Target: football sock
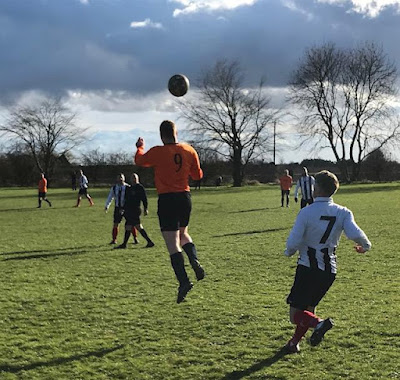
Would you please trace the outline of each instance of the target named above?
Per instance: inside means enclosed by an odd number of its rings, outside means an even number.
[[[321,319],[311,312],[306,310],[298,310],[294,316],[294,321],[296,325],[295,332],[291,340],[294,344],[298,343],[306,333],[310,327],[315,328]]]
[[[112,232],[112,238],[114,242],[117,238],[118,232],[118,227],[113,227]]]
[[[134,238],[137,238],[137,231],[135,227],[133,225],[132,230],[132,234]]]
[[[142,228],[143,229],[139,229],[140,234],[145,238],[148,243],[149,243],[153,242],[151,240],[148,236],[145,230]]]
[[[189,243],[187,243],[184,245],[182,247],[186,253],[188,257],[191,264],[192,265],[198,261],[197,255],[197,251],[195,245],[191,242]]]
[[[180,285],[181,286],[188,283],[189,279],[186,272],[184,264],[184,258],[182,254],[182,252],[177,252],[171,255],[170,254],[171,264],[172,266],[176,275],[178,281]]]
[[[41,206],[42,201],[40,199],[38,202],[38,207],[42,207]]]
[[[126,245],[127,245],[131,232],[130,230],[125,230],[124,240],[123,244]]]
[[[311,328],[315,328],[317,325],[321,320],[321,319],[311,312],[306,310],[298,310],[294,316],[294,321],[297,325],[301,325],[305,327]]]

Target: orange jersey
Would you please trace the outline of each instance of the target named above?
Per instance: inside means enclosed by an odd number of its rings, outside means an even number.
[[[46,193],[47,191],[47,180],[44,178],[43,178],[39,180],[38,188],[39,192]]]
[[[138,147],[135,157],[135,161],[136,165],[146,167],[154,167],[154,172],[155,184],[158,194],[190,191],[189,182],[189,175],[194,180],[198,180],[202,178],[203,174],[197,153],[194,148],[187,144],[180,143],[174,144],[167,144],[163,146],[158,146],[151,148],[146,154],[143,147]]]
[[[280,181],[280,185],[282,190],[290,190],[292,185],[292,177],[289,175],[284,175],[279,179]]]

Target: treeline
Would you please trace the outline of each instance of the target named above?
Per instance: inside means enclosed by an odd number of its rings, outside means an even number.
[[[134,172],[138,173],[143,184],[148,187],[154,186],[152,169],[137,167],[129,162],[126,158],[119,163],[111,162],[100,162],[94,163],[86,159],[83,166],[71,164],[63,154],[55,159],[54,173],[49,178],[49,187],[71,187],[74,172],[78,176],[79,170],[83,169],[92,186],[107,186],[114,183],[118,174],[122,172],[127,176]],[[251,185],[262,183],[276,183],[284,169],[288,169],[295,180],[300,176],[302,167],[306,166],[312,174],[324,169],[329,170],[337,174],[341,182],[345,182],[341,175],[339,166],[336,162],[318,159],[311,159],[296,163],[281,164],[277,165],[260,161],[248,164],[244,184]],[[0,154],[0,186],[4,187],[13,186],[36,186],[39,178],[39,172],[29,153],[20,151],[14,151]],[[378,150],[364,161],[360,173],[360,181],[395,181],[400,180],[400,163],[388,159],[382,151]],[[219,177],[222,177],[222,185],[233,185],[232,170],[232,163],[225,161],[214,159],[202,163],[204,178],[201,182],[201,186],[215,186]]]

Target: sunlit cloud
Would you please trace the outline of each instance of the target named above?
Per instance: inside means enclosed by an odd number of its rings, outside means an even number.
[[[148,18],[143,21],[131,22],[130,27],[135,29],[146,28],[162,29],[163,27],[164,26],[160,23],[151,21],[149,18]]]
[[[350,0],[352,1],[344,0],[316,0],[321,3],[336,4],[344,5],[350,2],[352,6],[350,10],[358,13],[366,15],[372,18],[376,17],[384,10],[389,7],[394,7],[398,13],[400,10],[400,0]]]
[[[202,11],[232,10],[239,7],[244,6],[251,6],[255,4],[258,0],[170,0],[170,2],[181,4],[184,8],[174,9],[173,16],[175,17],[188,14],[195,13]]]

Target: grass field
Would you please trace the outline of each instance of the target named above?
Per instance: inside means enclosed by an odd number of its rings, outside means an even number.
[[[285,299],[292,283],[297,260],[282,255],[286,239],[299,208],[294,202],[289,209],[280,208],[280,191],[275,185],[240,188],[209,188],[193,192],[193,209],[190,232],[197,246],[200,259],[207,272],[206,279],[196,284],[184,303],[176,305],[177,284],[158,227],[155,192],[150,190],[150,215],[141,219],[157,246],[144,250],[144,242],[125,250],[112,250],[108,244],[111,239],[112,213],[104,214],[104,203],[109,189],[90,189],[96,206],[90,208],[86,199],[80,208],[74,208],[76,193],[67,189],[49,189],[49,197],[54,206],[36,209],[36,189],[0,189],[1,264],[0,309],[0,379],[163,379],[400,379],[400,336],[398,324],[400,313],[399,284],[400,183],[343,186],[335,198],[336,202],[351,208],[358,222],[373,243],[373,249],[366,256],[355,253],[350,242],[343,237],[338,252],[338,275],[335,283],[318,308],[318,315],[335,319],[335,326],[318,347],[311,347],[305,338],[300,355],[279,356],[279,350],[291,336],[293,328],[288,321]]]

